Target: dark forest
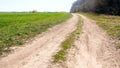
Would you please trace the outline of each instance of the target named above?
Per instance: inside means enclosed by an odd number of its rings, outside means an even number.
[[[100,14],[102,13],[103,14],[109,14],[116,15],[120,15],[120,0],[76,0],[78,1],[74,2],[70,12],[74,12],[72,13],[77,12],[92,12]]]

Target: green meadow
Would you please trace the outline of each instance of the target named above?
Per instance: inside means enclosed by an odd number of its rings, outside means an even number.
[[[45,31],[49,28],[60,23],[61,23],[72,16],[70,15],[72,14],[60,12],[59,13],[55,12],[53,13],[45,12],[41,13],[37,12],[36,13],[32,13],[28,12],[30,13],[25,12],[21,13],[23,12],[19,13],[14,12],[12,13],[13,12],[9,13],[1,12],[0,15],[0,52],[1,56],[2,54],[6,49],[8,50],[11,46],[15,46],[22,45],[24,42],[25,44],[25,41],[30,39],[31,38],[36,36],[36,35],[41,33]]]

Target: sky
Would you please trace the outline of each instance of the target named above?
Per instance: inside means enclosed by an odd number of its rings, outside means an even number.
[[[36,10],[42,12],[46,11],[47,12],[61,12],[59,11],[69,12],[73,2],[77,0],[0,0],[0,12],[6,11],[7,12],[11,12],[15,11],[18,12],[29,11]]]

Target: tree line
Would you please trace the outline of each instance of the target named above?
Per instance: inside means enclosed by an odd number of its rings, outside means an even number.
[[[72,7],[70,12],[82,12],[80,11],[85,12],[91,12],[100,13],[107,14],[120,15],[120,0],[77,0],[77,1],[73,3]]]

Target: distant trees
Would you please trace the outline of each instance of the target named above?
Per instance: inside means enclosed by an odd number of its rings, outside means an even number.
[[[77,0],[77,1],[73,3],[73,5],[71,9],[71,12],[81,12],[79,11],[86,12],[91,12],[100,13],[109,14],[120,15],[120,0]]]
[[[29,11],[32,13],[37,13],[37,10],[31,10],[33,11]]]
[[[81,11],[86,12],[91,12],[95,11],[95,9],[98,4],[99,0],[98,1],[94,0],[77,0],[77,1],[73,3],[73,5],[71,9],[71,12],[77,12]]]

